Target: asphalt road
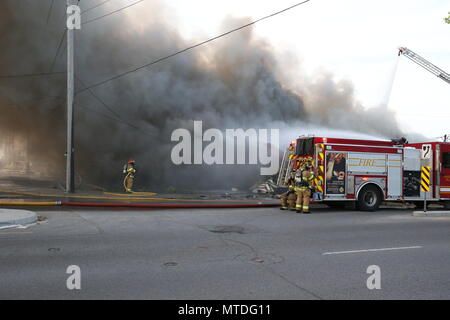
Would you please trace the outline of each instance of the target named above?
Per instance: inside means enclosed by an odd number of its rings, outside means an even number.
[[[413,217],[410,210],[385,210],[369,213],[323,209],[317,209],[310,216],[268,208],[264,209],[167,210],[163,211],[88,210],[40,211],[39,215],[47,217],[47,222],[24,229],[0,229],[0,299],[450,299],[450,218]],[[70,275],[65,272],[70,265],[78,265],[81,271],[81,290],[68,290],[65,283]],[[381,289],[368,290],[366,283],[369,276],[366,272],[369,265],[379,265],[381,273]]]

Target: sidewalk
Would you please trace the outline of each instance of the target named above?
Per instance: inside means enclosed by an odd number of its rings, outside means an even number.
[[[413,211],[413,216],[422,217],[450,217],[450,210],[444,211],[446,210],[436,210],[432,211],[428,210],[425,212],[423,210]]]
[[[279,206],[279,200],[270,195],[264,194],[253,194],[248,192],[216,191],[181,193],[159,193],[139,191],[131,193],[115,192],[109,192],[103,190],[84,188],[78,188],[76,193],[67,194],[63,190],[53,187],[48,183],[32,180],[22,179],[18,181],[14,179],[6,179],[0,182],[0,207],[10,207],[14,206],[19,207],[50,206],[68,206],[117,207],[121,206],[126,207],[171,208],[180,208],[245,207],[256,207]]]
[[[0,228],[5,226],[16,225],[22,225],[29,224],[33,223],[37,221],[37,217],[36,213],[29,211],[23,210],[1,209],[0,210]]]

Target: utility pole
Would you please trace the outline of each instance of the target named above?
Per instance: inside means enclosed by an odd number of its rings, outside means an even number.
[[[66,162],[66,193],[72,193],[75,191],[74,176],[74,145],[73,114],[74,88],[74,29],[67,26],[67,139]],[[67,7],[70,7],[72,4],[72,0],[67,0]],[[69,18],[69,15],[66,16]]]

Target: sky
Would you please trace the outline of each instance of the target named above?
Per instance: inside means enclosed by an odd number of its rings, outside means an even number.
[[[444,23],[443,19],[450,10],[450,1],[438,0],[312,0],[307,3],[272,18],[263,21],[253,26],[257,35],[270,43],[281,61],[285,57],[293,58],[299,61],[291,72],[295,82],[295,73],[298,72],[300,78],[306,74],[312,78],[316,72],[326,71],[333,75],[335,82],[343,79],[350,80],[354,85],[357,99],[367,108],[385,104],[394,111],[402,129],[406,131],[416,131],[430,138],[435,138],[450,133],[450,85],[435,76],[403,56],[397,57],[398,47],[403,46],[407,47],[444,70],[450,73],[450,25]],[[222,1],[200,0],[167,0],[163,2],[173,10],[174,22],[178,31],[186,38],[196,40],[216,35],[224,18],[230,15],[249,17],[253,20],[295,4],[297,0],[232,0]]]

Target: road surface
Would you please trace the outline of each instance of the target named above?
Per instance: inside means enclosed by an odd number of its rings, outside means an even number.
[[[254,209],[139,210],[89,210],[83,209],[63,210],[57,208],[38,211],[39,215],[47,218],[46,222],[23,229],[0,229],[0,299],[450,299],[450,217],[413,217],[411,210],[386,209],[376,212],[364,212],[326,209],[316,209],[311,216],[282,211],[276,208]],[[381,289],[369,290],[367,286],[367,268],[373,265],[380,267]],[[79,266],[81,290],[67,290],[67,280],[72,274],[65,273],[70,265]]]

